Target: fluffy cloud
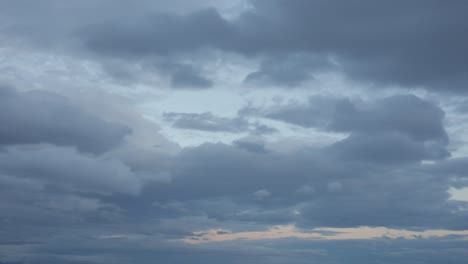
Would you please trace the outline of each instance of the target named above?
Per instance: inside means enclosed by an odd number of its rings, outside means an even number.
[[[259,56],[265,59],[259,70],[250,74],[246,80],[266,80],[288,85],[294,85],[310,77],[310,73],[319,70],[341,70],[353,79],[406,86],[424,86],[447,90],[462,90],[466,85],[466,48],[468,41],[465,34],[467,22],[466,13],[468,6],[461,0],[447,5],[436,1],[394,1],[390,4],[371,1],[348,1],[344,4],[338,1],[274,1],[251,1],[251,8],[232,20],[224,19],[217,10],[210,8],[179,14],[158,11],[155,3],[140,0],[137,8],[127,8],[124,4],[116,5],[106,1],[95,1],[74,2],[66,6],[56,1],[48,1],[41,5],[46,8],[32,8],[38,12],[30,14],[23,7],[25,1],[13,4],[4,1],[2,5],[7,23],[4,30],[10,38],[33,39],[34,43],[45,43],[51,45],[83,46],[88,50],[100,55],[135,60],[156,56],[166,57],[181,54],[188,54],[207,49],[213,49],[240,54],[248,57]],[[191,72],[173,72],[173,81],[176,86],[188,83],[194,86],[206,87],[210,85],[210,81]],[[77,20],[70,17],[71,12],[87,18],[84,20]],[[64,21],[58,26],[52,16]],[[70,40],[76,41],[79,45],[69,44]],[[30,34],[38,30],[42,34]]]
[[[9,148],[0,153],[0,170],[3,174],[35,179],[40,179],[51,185],[55,185],[62,186],[68,189],[72,189],[87,191],[107,192],[138,193],[141,188],[141,182],[131,171],[126,165],[119,161],[102,158],[97,158],[80,154],[73,150],[68,148],[58,147],[44,147],[18,148]]]
[[[25,263],[220,263],[464,263],[467,257],[468,201],[451,195],[452,190],[462,193],[468,186],[466,148],[466,93],[468,4],[455,0],[447,3],[436,0],[393,1],[279,0],[198,1],[50,0],[0,0],[0,78],[18,89],[0,86],[0,264]],[[375,236],[358,235],[373,230],[393,231]],[[240,233],[258,236],[251,240],[234,240]],[[323,230],[312,240],[311,230]],[[279,236],[261,236],[269,231]],[[293,229],[281,229],[277,225],[287,225]],[[428,234],[444,234],[434,238]]]
[[[131,132],[131,129],[123,125],[112,123],[98,118],[84,111],[71,103],[65,98],[54,93],[37,91],[23,92],[17,92],[11,88],[1,86],[0,91],[1,95],[0,100],[0,121],[2,125],[0,129],[0,145],[6,145],[40,143],[48,143],[66,146],[75,146],[81,151],[97,153],[102,153],[122,143],[125,136]]]
[[[278,66],[271,66],[270,62],[265,62],[259,71],[250,75],[249,79],[266,77],[275,81],[289,83],[308,78],[308,74],[301,71],[302,59],[294,59],[295,54],[307,52],[324,61],[321,66],[326,68],[330,65],[328,57],[332,56],[349,76],[356,79],[369,80],[387,84],[395,84],[415,86],[426,85],[443,89],[463,89],[465,83],[464,77],[467,66],[464,47],[468,40],[463,32],[467,23],[464,14],[468,7],[465,3],[458,2],[447,5],[434,1],[394,2],[390,5],[370,1],[362,2],[350,1],[345,4],[335,1],[296,1],[292,4],[286,1],[254,1],[253,10],[245,13],[233,22],[229,22],[220,17],[215,11],[209,10],[193,13],[183,17],[171,16],[159,16],[149,21],[131,22],[122,27],[104,27],[96,33],[91,33],[88,42],[89,48],[105,53],[110,52],[114,54],[131,54],[136,51],[140,54],[162,54],[192,51],[203,48],[215,48],[247,55],[264,54],[274,58],[285,53],[291,56],[289,61],[275,62]],[[432,10],[437,10],[438,19],[434,21]],[[282,68],[281,75],[271,67]],[[117,46],[109,43],[120,43]]]

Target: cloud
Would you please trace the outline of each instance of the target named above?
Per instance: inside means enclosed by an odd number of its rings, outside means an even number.
[[[170,186],[155,186],[151,188],[155,200],[174,199],[190,205],[193,200],[205,201],[191,211],[192,206],[188,206],[187,214],[203,212],[218,219],[224,219],[270,223],[285,223],[296,222],[306,226],[326,226],[347,227],[367,225],[372,226],[394,226],[410,228],[417,226],[421,227],[462,229],[466,227],[461,219],[467,215],[465,211],[457,209],[464,203],[450,200],[447,190],[452,183],[450,179],[442,176],[437,176],[424,165],[418,165],[421,159],[425,159],[428,152],[410,143],[404,142],[400,144],[378,139],[377,143],[354,141],[356,149],[348,149],[347,143],[350,138],[326,148],[310,149],[306,148],[289,154],[283,154],[271,152],[247,152],[237,147],[220,144],[209,144],[183,151],[176,161],[177,169],[172,171],[173,180]],[[232,208],[227,211],[219,211],[208,201],[225,196],[228,200],[221,206]],[[267,199],[257,199],[252,194],[263,189],[274,195]],[[303,186],[313,186],[313,191],[300,191]],[[444,218],[433,218],[434,215],[444,215]],[[374,147],[374,150],[365,149]]]
[[[264,199],[270,196],[271,196],[271,192],[267,191],[269,190],[263,189],[261,189],[256,191],[252,194],[258,199]]]
[[[405,86],[424,86],[441,89],[462,90],[466,82],[465,77],[467,68],[465,47],[468,40],[463,33],[467,21],[465,15],[468,6],[460,2],[442,6],[438,1],[416,1],[409,4],[405,1],[396,1],[391,6],[378,4],[372,1],[350,1],[344,5],[337,1],[296,1],[292,4],[287,1],[254,1],[252,11],[247,11],[234,21],[224,20],[215,10],[205,10],[182,16],[160,15],[149,20],[135,23],[128,23],[118,27],[114,25],[98,27],[89,33],[88,47],[101,53],[142,55],[155,54],[168,54],[176,52],[191,52],[205,48],[214,48],[230,52],[234,52],[248,56],[262,54],[274,61],[285,54],[290,63],[265,63],[258,72],[251,73],[247,79],[267,79],[282,84],[296,84],[309,76],[304,67],[303,57],[296,54],[305,53],[311,54],[312,58],[332,56],[344,72],[352,78],[386,84],[395,84]],[[325,63],[319,63],[320,67],[326,69],[331,67],[325,58]],[[433,20],[433,10],[437,10],[438,21]],[[314,60],[309,60],[306,64],[314,64]]]
[[[56,185],[71,190],[91,191],[108,193],[116,192],[136,194],[141,190],[142,186],[140,179],[133,174],[129,167],[124,164],[120,161],[99,157],[95,157],[81,154],[70,148],[49,146],[38,146],[29,148],[11,147],[0,153],[0,171],[5,174],[22,178],[39,179],[51,185]]]
[[[127,4],[117,5],[107,1],[92,1],[74,2],[67,7],[57,1],[45,2],[32,13],[25,9],[23,1],[13,4],[3,1],[6,39],[25,39],[37,46],[65,46],[75,49],[81,47],[100,57],[121,58],[125,61],[146,59],[160,56],[179,61],[175,56],[192,54],[212,50],[234,53],[250,58],[263,58],[263,62],[259,69],[247,76],[246,80],[261,80],[287,86],[294,86],[311,77],[311,72],[327,70],[343,72],[352,79],[387,85],[398,85],[406,87],[426,87],[440,90],[463,91],[466,86],[467,63],[465,58],[468,39],[465,34],[467,22],[466,13],[468,6],[463,2],[457,1],[448,5],[436,0],[426,1],[393,1],[392,5],[376,3],[372,0],[362,1],[348,1],[345,5],[338,1],[293,1],[276,0],[272,1],[250,1],[251,7],[233,19],[227,20],[214,8],[202,8],[183,13],[175,13],[163,8],[168,3],[140,1],[130,9]],[[211,81],[197,75],[175,72],[175,85],[184,80],[199,87],[208,87]],[[70,14],[76,14],[87,19],[80,20],[72,19]],[[49,17],[55,17],[62,22],[57,23]],[[434,14],[439,18],[435,21]]]
[[[306,103],[291,102],[262,109],[250,105],[240,110],[240,114],[265,117],[270,119],[277,120],[307,128],[316,128],[326,132],[338,132],[351,133],[346,139],[336,142],[330,150],[337,155],[346,159],[363,160],[374,162],[415,162],[423,160],[432,160],[448,158],[450,154],[446,148],[449,142],[448,136],[443,124],[445,115],[443,110],[433,103],[412,95],[396,95],[382,98],[371,101],[365,101],[334,98],[325,98],[320,96],[310,97]]]
[[[369,133],[378,133],[386,131],[405,134],[414,139],[420,141],[432,140],[443,142],[448,142],[448,137],[443,125],[444,111],[433,103],[413,95],[395,95],[374,100],[363,101],[319,96],[309,97],[307,103],[292,102],[263,109],[251,105],[239,110],[243,115],[257,115],[308,128],[315,127],[320,129],[338,132]]]
[[[313,73],[322,71],[331,63],[325,58],[320,58],[312,56],[308,54],[294,54],[289,56],[281,55],[264,59],[261,63],[258,70],[247,75],[244,80],[245,83],[250,83],[264,85],[276,85],[290,87],[294,87],[298,86],[303,82],[309,79],[313,79]]]
[[[245,240],[265,240],[291,238],[322,240],[360,240],[386,238],[393,239],[412,239],[445,237],[452,235],[458,235],[462,237],[468,236],[468,231],[435,230],[415,231],[381,228],[371,228],[367,227],[351,228],[318,228],[310,230],[298,230],[295,226],[290,225],[286,226],[274,226],[266,231],[248,232],[231,232],[228,230],[211,230],[195,232],[195,236],[183,239],[184,242],[194,244],[234,240],[238,239]]]
[[[19,92],[7,87],[1,87],[0,108],[0,121],[2,125],[0,129],[0,145],[48,143],[64,146],[76,146],[80,151],[96,153],[100,153],[105,152],[117,146],[123,142],[126,135],[130,134],[131,129],[123,125],[109,122],[96,117],[84,111],[70,102],[65,98],[59,95],[53,93],[42,91]]]
[[[19,90],[0,85],[0,263],[154,263],[270,263],[461,263],[468,259],[466,235],[468,228],[468,201],[454,198],[453,191],[462,192],[468,187],[464,109],[467,83],[467,3],[455,0],[447,3],[436,0],[393,1],[281,0],[192,1],[54,0],[0,0],[0,77]],[[172,142],[161,135],[172,131],[181,142]],[[179,138],[187,133],[200,138]],[[230,143],[206,143],[214,139]]]
[[[209,80],[199,75],[198,74],[193,68],[183,68],[176,71],[175,72],[172,76],[171,82],[174,87],[183,88],[191,88],[189,87],[198,88],[209,88],[213,85],[212,81]]]
[[[238,147],[238,148],[257,153],[265,153],[269,151],[265,149],[265,143],[260,141],[256,141],[255,139],[245,138],[243,139],[235,140],[233,143],[234,146]]]
[[[437,160],[446,158],[451,155],[446,148],[445,144],[441,144],[436,142],[430,143],[420,142],[412,139],[404,134],[396,133],[387,133],[383,132],[378,134],[355,134],[343,140],[336,143],[332,148],[332,152],[334,152],[340,157],[346,160],[364,161],[377,163],[382,162],[394,163],[409,162],[417,162],[423,160]]]
[[[165,113],[164,118],[166,121],[173,122],[173,127],[185,129],[192,129],[208,131],[217,132],[230,132],[237,133],[245,131],[248,129],[249,123],[245,120],[241,118],[228,118],[218,117],[209,112],[205,112],[200,114],[194,113]]]
[[[95,252],[96,247],[103,244],[102,240],[79,237],[63,236],[59,238],[54,238],[52,242],[46,245],[35,245],[22,256],[22,260],[26,260],[33,264],[40,263],[83,263],[87,264],[103,262],[112,263],[121,263],[136,262],[144,264],[151,263],[156,258],[172,263],[183,264],[192,263],[194,258],[198,259],[206,263],[216,263],[220,261],[230,264],[250,262],[261,263],[281,263],[286,260],[293,264],[332,262],[345,264],[358,262],[366,264],[370,264],[376,261],[383,263],[401,263],[405,262],[416,263],[421,262],[433,264],[448,260],[452,263],[461,264],[466,257],[466,240],[456,239],[451,240],[436,238],[408,240],[398,239],[344,240],[325,241],[294,239],[268,240],[260,245],[254,240],[222,241],[191,246],[172,243],[159,243],[150,237],[144,236],[139,239],[137,235],[132,239],[110,239],[106,240],[104,253]],[[12,258],[9,252],[7,263],[21,263],[19,259]]]
[[[237,133],[250,132],[254,134],[267,134],[276,133],[276,129],[260,123],[253,123],[242,117],[236,117],[232,118],[216,116],[210,112],[196,113],[183,113],[170,112],[164,113],[163,117],[165,121],[172,122],[173,127],[181,129],[188,129],[215,132],[224,132]]]
[[[376,133],[386,131],[393,131],[405,134],[414,139],[420,141],[433,140],[435,141],[448,142],[448,137],[443,125],[444,113],[442,109],[432,103],[412,95],[397,95],[378,100],[370,103],[353,103],[345,100],[339,103],[336,107],[332,122],[329,126],[331,130],[347,132],[371,132]]]
[[[217,48],[217,44],[224,42],[227,44],[230,39],[230,24],[220,16],[218,12],[214,9],[205,9],[185,15],[163,14],[155,14],[157,15],[145,14],[141,18],[130,16],[127,21],[122,19],[118,28],[115,23],[109,23],[98,25],[94,28],[89,28],[89,32],[85,32],[86,44],[90,49],[104,54],[132,56],[146,56],[154,54],[163,55],[186,51],[192,51],[207,47]]]
[[[316,97],[309,97],[306,104],[302,104],[296,101],[291,101],[284,104],[280,104],[270,107],[264,109],[256,107],[250,104],[239,110],[239,114],[248,116],[252,115],[265,117],[270,119],[277,120],[303,127],[307,128],[314,127],[324,128],[327,127],[331,120],[336,108],[340,101],[339,99],[318,96]]]

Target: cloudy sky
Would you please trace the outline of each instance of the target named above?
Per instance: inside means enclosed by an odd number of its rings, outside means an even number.
[[[446,263],[467,263],[468,247],[468,1],[462,0],[196,0],[0,0],[0,264],[185,264],[200,263],[251,264]]]

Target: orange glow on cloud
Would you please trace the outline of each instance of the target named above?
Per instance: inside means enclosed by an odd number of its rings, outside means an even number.
[[[205,231],[195,232],[193,236],[185,238],[182,241],[186,243],[193,244],[221,241],[226,241],[242,239],[249,240],[275,239],[290,238],[332,240],[346,240],[373,239],[386,237],[394,239],[398,238],[409,239],[440,237],[455,235],[468,236],[468,230],[455,231],[449,230],[435,230],[415,231],[392,229],[381,227],[338,228],[317,228],[304,232],[298,229],[293,225],[282,225],[273,227],[265,231],[239,232],[232,232],[221,229],[213,229]]]

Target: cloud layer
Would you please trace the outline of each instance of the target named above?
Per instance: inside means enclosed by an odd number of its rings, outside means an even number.
[[[373,1],[297,0],[177,1],[45,0],[0,0],[0,201],[0,264],[39,263],[176,263],[463,263],[467,259],[468,201],[463,198],[468,189],[467,127],[468,11],[467,1]]]

